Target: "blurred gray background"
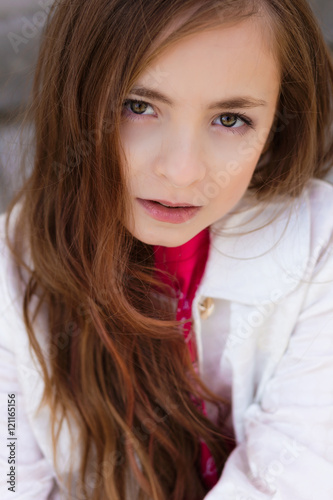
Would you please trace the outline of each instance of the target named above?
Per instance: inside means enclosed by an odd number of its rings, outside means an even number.
[[[19,132],[22,128],[19,114],[24,108],[29,96],[36,58],[38,53],[40,34],[43,28],[52,0],[0,0],[0,213],[6,210],[7,205],[14,192],[18,189],[18,168],[21,152]],[[328,44],[333,50],[333,0],[310,0],[311,5],[318,18]],[[23,128],[23,144],[28,142],[30,133],[28,128]],[[329,180],[333,182],[333,173]]]

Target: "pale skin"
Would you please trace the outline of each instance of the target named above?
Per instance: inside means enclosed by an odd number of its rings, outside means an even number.
[[[144,101],[144,104],[127,102],[124,107],[121,129],[121,140],[129,167],[129,186],[134,217],[128,222],[127,229],[139,240],[147,244],[175,247],[185,243],[229,212],[244,195],[263,150],[274,120],[280,89],[280,71],[276,59],[272,53],[272,42],[259,24],[263,21],[250,18],[237,24],[216,28],[192,35],[167,48],[141,75],[134,85],[156,90],[167,97],[172,104],[153,98],[141,97],[138,92],[128,93],[127,99]],[[202,207],[195,217],[181,224],[175,224],[154,220],[138,202],[136,198],[168,200],[177,203],[185,202]],[[247,103],[245,108],[240,102],[226,103],[210,109],[214,102],[235,100]]]

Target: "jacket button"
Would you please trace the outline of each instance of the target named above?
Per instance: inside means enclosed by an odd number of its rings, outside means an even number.
[[[200,317],[203,319],[207,319],[212,313],[214,309],[214,302],[212,298],[210,297],[206,297],[202,303],[199,303],[198,307],[200,312]]]

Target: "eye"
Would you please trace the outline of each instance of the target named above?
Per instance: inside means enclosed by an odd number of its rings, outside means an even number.
[[[236,116],[234,115],[221,115],[221,123],[225,126],[229,128],[230,127],[234,127],[234,126],[238,127],[242,125],[238,122],[242,121]]]
[[[148,106],[152,108],[151,105],[141,100],[138,100],[128,99],[123,102],[123,107],[126,115],[130,119],[134,120],[139,119],[139,116],[143,114]],[[138,118],[135,117],[135,115],[138,115]],[[152,113],[147,113],[150,114],[154,114]]]
[[[221,124],[226,128],[233,129],[242,128],[243,130],[244,124],[246,129],[248,127],[253,128],[253,123],[251,119],[245,115],[240,113],[226,113],[221,115],[216,119],[219,120],[219,124]],[[239,131],[237,131],[237,133],[242,133]]]
[[[215,120],[219,120],[218,125],[222,125],[224,129],[225,128],[230,129],[230,133],[235,133],[244,134],[248,128],[254,128],[252,120],[244,114],[240,113],[225,113],[218,116]],[[153,106],[144,101],[137,99],[126,99],[123,103],[123,109],[125,116],[129,119],[133,121],[140,120],[140,116],[147,116],[155,114],[153,113],[145,113],[149,107],[153,110]],[[233,130],[238,129],[240,130]]]

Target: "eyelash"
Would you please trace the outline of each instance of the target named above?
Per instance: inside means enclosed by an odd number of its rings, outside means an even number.
[[[140,116],[150,116],[148,115],[144,115],[136,114],[128,110],[125,106],[130,103],[135,103],[147,105],[153,107],[150,103],[139,99],[126,99],[123,103],[123,109],[126,115],[131,121],[135,121],[140,120]],[[229,115],[244,122],[247,128],[251,128],[254,129],[253,122],[248,116],[242,113],[235,113],[227,112],[220,115],[214,119]],[[230,127],[224,126],[221,122],[220,126],[230,131],[231,133],[243,135],[246,132],[243,130],[243,126],[237,127]]]

